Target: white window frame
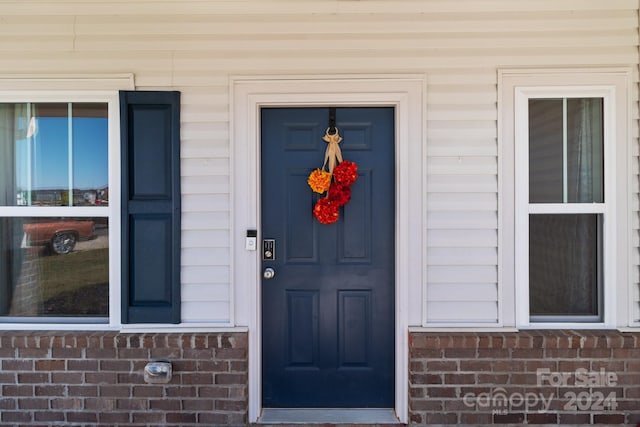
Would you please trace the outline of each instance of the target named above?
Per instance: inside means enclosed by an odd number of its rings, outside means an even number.
[[[43,216],[58,217],[64,216],[83,217],[105,216],[109,218],[109,315],[106,321],[89,322],[81,317],[42,319],[31,319],[27,322],[0,322],[0,330],[118,330],[121,326],[121,242],[120,197],[121,175],[119,90],[134,90],[133,76],[128,74],[108,76],[60,76],[53,78],[38,76],[0,76],[0,103],[58,103],[78,103],[87,102],[108,104],[108,165],[109,205],[101,207],[34,207],[12,206],[0,207],[0,217],[39,217]]]
[[[501,158],[501,245],[502,278],[506,291],[505,315],[517,328],[554,329],[607,329],[628,326],[631,263],[630,258],[630,197],[631,161],[629,137],[630,116],[630,69],[555,69],[551,70],[500,70],[499,75],[499,117],[501,121],[499,139]],[[604,128],[604,203],[534,204],[529,204],[528,111],[528,100],[538,98],[576,98],[593,97],[603,98]],[[602,320],[593,322],[551,321],[531,321],[529,310],[529,215],[533,213],[596,213],[602,215],[602,258],[603,278],[601,298]]]

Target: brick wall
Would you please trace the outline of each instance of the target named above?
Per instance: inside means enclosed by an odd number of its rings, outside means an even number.
[[[129,334],[110,332],[0,332],[0,425],[79,425],[130,426],[247,425],[247,333],[203,334]],[[637,425],[640,418],[640,334],[594,331],[532,331],[515,333],[410,333],[410,421],[413,426],[447,424],[566,424]],[[146,384],[143,378],[144,365],[152,359],[166,359],[172,361],[174,374],[170,384]]]
[[[115,426],[152,425],[175,426],[202,425],[246,425],[247,415],[247,335],[242,333],[224,334],[129,334],[102,332],[49,333],[45,332],[1,332],[0,337],[0,425],[104,425]],[[144,382],[143,369],[146,363],[154,359],[167,359],[173,363],[173,378],[169,384],[148,384]]]
[[[412,425],[449,424],[568,424],[637,425],[640,420],[640,335],[610,331],[532,331],[515,333],[410,333],[410,419]]]

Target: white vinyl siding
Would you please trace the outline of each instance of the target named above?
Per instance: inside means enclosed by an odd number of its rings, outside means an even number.
[[[422,224],[426,250],[421,326],[513,326],[513,307],[501,304],[507,283],[500,284],[500,202],[497,69],[523,67],[634,66],[632,99],[633,176],[631,180],[633,265],[631,277],[632,319],[640,327],[638,276],[638,167],[637,162],[638,0],[361,0],[269,0],[225,1],[177,0],[68,0],[64,1],[12,0],[3,2],[0,52],[4,74],[79,75],[133,73],[137,90],[178,90],[182,92],[182,154],[183,231],[182,266],[183,323],[234,324],[233,298],[244,298],[231,292],[231,255],[233,245],[243,244],[232,239],[232,188],[229,77],[244,75],[307,75],[413,73],[427,74],[425,176],[426,223]]]

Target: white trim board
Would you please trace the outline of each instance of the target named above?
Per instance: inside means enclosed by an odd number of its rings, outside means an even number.
[[[346,76],[333,76],[237,77],[231,78],[231,130],[232,160],[231,164],[232,192],[232,320],[236,325],[249,327],[249,422],[257,422],[261,413],[261,352],[259,256],[257,251],[245,251],[244,244],[246,229],[257,229],[259,238],[260,210],[259,111],[262,106],[394,106],[396,113],[396,234],[395,381],[395,412],[400,422],[406,423],[408,419],[408,325],[420,325],[421,321],[424,269],[424,182],[425,172],[423,154],[425,145],[423,128],[426,93],[426,79],[424,75],[352,75]]]

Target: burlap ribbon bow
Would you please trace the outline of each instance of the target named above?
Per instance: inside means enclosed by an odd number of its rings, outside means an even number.
[[[337,164],[343,161],[341,151],[339,144],[342,140],[342,137],[340,137],[337,126],[333,135],[329,133],[330,128],[327,128],[323,140],[328,143],[325,153],[325,158],[322,170],[328,165],[328,169],[330,174],[332,174],[334,169]]]

